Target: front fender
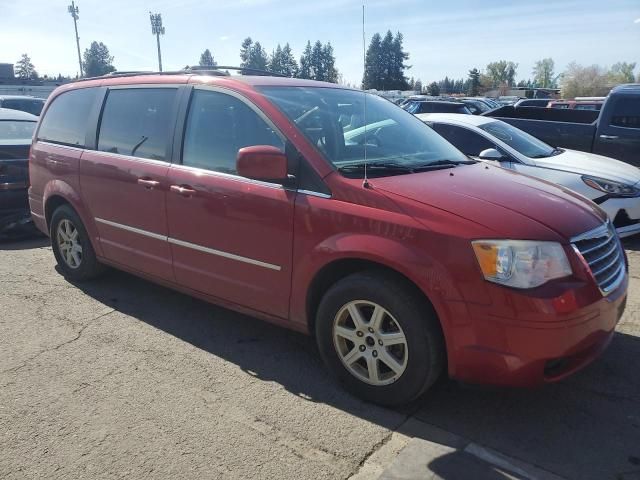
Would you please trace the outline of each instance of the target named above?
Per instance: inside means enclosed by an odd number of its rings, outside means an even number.
[[[290,317],[292,321],[310,325],[307,315],[307,300],[309,291],[317,275],[326,267],[341,260],[364,260],[390,269],[404,276],[421,290],[433,306],[440,319],[446,339],[449,320],[457,317],[456,312],[459,309],[467,310],[462,297],[448,271],[436,256],[427,254],[428,250],[417,248],[424,240],[418,237],[413,242],[363,233],[357,234],[336,234],[324,240],[313,248],[311,252],[296,259],[293,275]]]

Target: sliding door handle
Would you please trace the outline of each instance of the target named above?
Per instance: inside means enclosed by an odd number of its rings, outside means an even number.
[[[158,181],[153,180],[144,178],[138,178],[137,181],[138,184],[142,185],[147,189],[152,189],[158,186],[159,186],[160,182]]]
[[[171,185],[170,187],[170,191],[181,195],[185,197],[191,197],[195,195],[196,194],[196,190],[186,185],[182,186],[180,185]]]

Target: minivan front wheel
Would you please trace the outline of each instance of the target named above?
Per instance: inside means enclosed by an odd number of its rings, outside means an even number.
[[[320,352],[328,368],[348,390],[365,400],[384,405],[398,405],[407,403],[415,399],[434,383],[442,372],[445,362],[445,347],[438,320],[430,304],[413,291],[402,277],[380,271],[371,271],[351,275],[337,282],[324,296],[318,309],[316,323],[316,336]]]
[[[56,209],[52,216],[50,224],[50,235],[53,251],[57,262],[64,276],[75,281],[81,281],[93,278],[103,272],[104,268],[98,261],[85,228],[78,214],[69,205],[63,205]]]

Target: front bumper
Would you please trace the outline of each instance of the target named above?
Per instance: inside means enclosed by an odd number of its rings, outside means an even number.
[[[613,337],[615,327],[625,309],[628,281],[628,274],[616,290],[606,297],[601,296],[590,304],[580,291],[567,290],[560,298],[531,298],[529,307],[539,312],[540,321],[496,317],[492,306],[467,305],[471,321],[466,326],[460,325],[454,334],[457,339],[454,352],[450,357],[450,376],[465,382],[507,386],[530,387],[560,380],[590,363],[605,349]]]
[[[623,238],[640,233],[640,197],[632,198],[611,198],[603,202],[599,205],[607,214],[612,221],[620,238]]]

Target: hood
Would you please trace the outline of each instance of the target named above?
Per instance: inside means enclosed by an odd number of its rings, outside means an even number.
[[[563,241],[602,225],[606,220],[606,215],[598,206],[581,196],[559,186],[508,170],[481,163],[451,169],[371,179],[372,188],[381,192],[446,211],[487,228],[502,238]],[[430,215],[410,206],[407,213],[428,224]]]
[[[632,165],[607,157],[590,153],[566,149],[563,153],[547,158],[538,158],[534,159],[535,163],[538,167],[560,170],[569,172],[597,177],[630,185],[640,182],[640,169]]]

